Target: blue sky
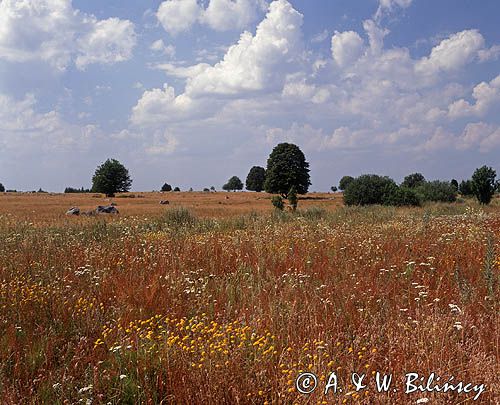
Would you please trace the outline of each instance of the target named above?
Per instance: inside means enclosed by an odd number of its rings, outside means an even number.
[[[500,145],[500,2],[493,0],[372,0],[368,1],[326,0],[170,0],[162,1],[4,0],[0,1],[0,180],[7,188],[61,190],[68,186],[89,186],[95,167],[109,157],[117,158],[130,169],[134,190],[157,190],[165,181],[183,188],[221,187],[232,174],[244,179],[252,165],[264,165],[271,150],[279,142],[292,142],[300,145],[311,165],[312,190],[327,190],[345,174],[380,173],[400,180],[407,174],[418,170],[430,179],[468,178],[475,168],[486,163],[498,169]]]

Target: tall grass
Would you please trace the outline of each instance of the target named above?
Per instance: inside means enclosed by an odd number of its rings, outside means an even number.
[[[157,215],[113,219],[89,218],[71,222],[65,219],[45,227],[0,217],[0,402],[7,404],[32,403],[166,403],[212,404],[316,403],[413,403],[423,397],[436,404],[461,403],[471,397],[454,393],[420,393],[408,396],[402,391],[357,393],[348,385],[350,372],[392,372],[399,380],[407,372],[435,373],[488,386],[481,403],[495,403],[498,378],[498,242],[500,234],[500,212],[432,205],[420,208],[351,207],[330,211],[316,207],[292,212],[254,213],[228,218],[201,218],[186,208],[171,207]],[[316,373],[322,384],[330,371],[337,370],[344,392],[324,398],[319,391],[307,397],[295,390],[294,379],[304,370]]]

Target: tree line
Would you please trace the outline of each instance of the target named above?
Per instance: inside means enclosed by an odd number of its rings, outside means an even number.
[[[397,206],[418,206],[428,201],[439,202],[455,202],[459,193],[464,197],[474,196],[482,204],[489,204],[495,192],[500,190],[500,182],[496,180],[496,170],[487,166],[482,166],[474,171],[470,179],[462,180],[460,184],[455,178],[450,181],[427,181],[421,173],[414,173],[405,177],[402,183],[398,185],[391,177],[372,174],[364,174],[358,177],[346,176],[342,177],[338,186],[331,186],[332,191],[342,190],[345,205],[368,205],[375,204]],[[298,203],[298,195],[307,193],[310,185],[309,164],[299,147],[290,143],[279,143],[272,151],[267,160],[267,167],[253,166],[246,177],[245,188],[250,191],[265,192],[276,195],[272,198],[272,204],[279,209],[284,209],[284,199],[288,199],[290,205],[294,211]],[[91,189],[66,187],[65,193],[82,193],[91,192],[102,193],[112,197],[116,193],[129,191],[132,183],[128,170],[117,159],[109,159],[95,169]],[[232,176],[221,189],[228,191],[243,190],[243,182],[236,176]],[[173,187],[165,182],[161,188],[163,192],[180,191],[179,187]],[[207,192],[215,191],[215,187],[203,189]],[[0,192],[6,192],[5,188],[0,182]]]

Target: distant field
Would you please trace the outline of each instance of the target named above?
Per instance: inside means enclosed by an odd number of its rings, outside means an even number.
[[[473,202],[429,205],[421,208],[365,207],[343,207],[340,194],[312,194],[299,203],[299,212],[273,212],[268,195],[251,193],[130,193],[144,198],[113,198],[121,212],[120,216],[68,217],[63,214],[72,205],[87,210],[111,201],[90,195],[0,194],[0,404],[360,404],[498,404],[500,344],[499,268],[500,264],[500,208],[495,204],[484,209]],[[486,387],[477,402],[471,401],[476,393],[404,392],[404,375],[413,371],[427,377],[433,371],[445,382],[450,378]],[[300,394],[294,382],[304,371],[317,375],[318,389],[312,394]],[[376,392],[374,380],[377,372],[393,375],[393,384],[388,392]],[[321,394],[332,372],[337,373],[340,392]],[[357,392],[350,378],[351,373],[365,374],[367,387]],[[159,199],[169,199],[169,206],[159,206]]]
[[[168,208],[181,206],[190,209],[197,215],[205,217],[225,217],[239,215],[254,212],[271,212],[273,208],[270,201],[270,195],[265,193],[233,192],[218,192],[214,193],[194,192],[143,193],[139,192],[131,192],[129,193],[117,194],[116,198],[106,198],[99,194],[86,194],[0,193],[0,214],[11,214],[17,218],[41,222],[49,222],[62,219],[66,211],[73,206],[77,206],[84,211],[94,209],[99,205],[106,205],[115,202],[122,216],[130,216],[159,215]],[[342,205],[342,194],[316,193],[310,193],[299,202],[301,208],[320,207],[330,210]],[[171,203],[167,206],[158,204],[160,200],[167,200]]]

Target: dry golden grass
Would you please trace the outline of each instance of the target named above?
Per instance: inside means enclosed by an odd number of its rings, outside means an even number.
[[[498,404],[499,384],[499,268],[500,208],[496,205],[483,209],[472,203],[401,209],[384,207],[342,208],[340,195],[324,194],[299,202],[299,213],[274,213],[266,195],[243,193],[136,193],[145,198],[114,198],[122,214],[114,216],[68,217],[63,214],[73,204],[85,210],[110,201],[88,195],[0,195],[0,402],[7,404],[61,404],[65,403],[122,404],[338,404],[413,404],[424,398],[433,404],[459,404],[472,402],[473,393],[404,393],[403,384],[405,372],[436,373],[446,381],[450,375],[459,380],[487,386],[477,403]],[[304,370],[317,374],[320,386],[312,395],[299,394],[293,382]],[[398,392],[377,393],[372,378],[376,372],[393,373]],[[321,392],[331,371],[337,371],[342,392],[325,396]],[[350,372],[367,373],[368,388],[357,393],[349,380]],[[159,199],[170,199],[171,206],[159,206]]]
[[[206,217],[227,217],[245,214],[252,212],[271,212],[273,208],[270,203],[270,195],[265,193],[231,192],[232,193],[222,192],[209,193],[201,192],[172,192],[166,193],[152,192],[146,193],[133,192],[120,194],[113,198],[106,198],[101,194],[73,194],[17,193],[0,193],[0,215],[5,214],[13,215],[19,219],[33,222],[52,223],[63,219],[66,211],[73,206],[77,206],[84,211],[94,209],[99,205],[108,205],[111,201],[115,202],[122,216],[150,216],[159,215],[168,208],[181,206],[192,210],[197,216]],[[331,210],[342,205],[342,194],[316,193],[310,193],[300,203],[301,208],[319,207]],[[168,200],[170,205],[160,205],[159,200]]]

